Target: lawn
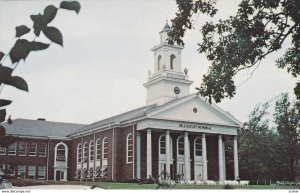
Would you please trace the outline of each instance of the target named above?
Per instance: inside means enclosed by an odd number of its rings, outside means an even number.
[[[129,183],[125,183],[103,182],[82,182],[74,181],[62,182],[46,180],[32,180],[27,179],[23,180],[11,180],[13,186],[23,186],[44,185],[65,184],[75,184],[79,185],[96,186],[103,189],[155,189],[159,186],[156,184],[145,184]],[[276,185],[250,185],[248,186],[232,186],[234,190],[235,189],[271,189],[269,190],[276,189],[300,189],[300,187],[298,186]],[[224,186],[220,185],[173,185],[170,187],[167,188],[169,189],[224,189]],[[160,187],[161,190],[164,187]]]

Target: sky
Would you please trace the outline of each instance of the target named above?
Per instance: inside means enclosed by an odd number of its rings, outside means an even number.
[[[8,86],[4,87],[0,97],[14,101],[7,108],[7,112],[13,119],[18,118],[32,119],[43,118],[50,121],[81,123],[89,124],[114,115],[146,105],[146,89],[141,85],[147,81],[147,75],[149,70],[153,71],[154,58],[150,49],[159,43],[159,34],[166,22],[174,17],[177,8],[174,0],[81,0],[81,10],[78,15],[73,11],[59,10],[57,16],[49,25],[56,27],[63,33],[64,47],[51,43],[47,50],[30,53],[25,62],[20,62],[13,75],[24,77],[29,86],[29,92],[24,92]],[[245,71],[235,77],[237,88],[235,97],[231,99],[225,99],[219,106],[230,113],[242,122],[247,121],[249,113],[253,110],[256,104],[263,103],[273,98],[283,92],[293,93],[296,79],[291,77],[285,70],[279,69],[275,66],[275,61],[289,45],[288,40],[282,50],[272,54],[263,60],[252,76],[246,83],[242,84],[250,75],[252,71]],[[32,0],[17,1],[11,0],[1,0],[0,5],[0,51],[8,53],[16,40],[15,35],[15,27],[21,25],[33,26],[30,15],[42,12],[47,5],[59,6],[60,1]],[[189,71],[189,78],[194,82],[190,88],[192,93],[196,92],[195,88],[201,84],[203,74],[205,74],[210,64],[206,59],[205,55],[197,52],[197,44],[201,39],[199,30],[203,23],[212,19],[206,16],[195,17],[195,29],[187,32],[184,38],[185,47],[182,53],[182,70],[186,67]],[[235,13],[239,1],[225,0],[217,0],[219,12],[213,20],[224,19]],[[42,34],[36,41],[49,42]],[[23,37],[29,40],[35,39],[33,35],[29,34]],[[8,56],[3,65],[11,66]]]

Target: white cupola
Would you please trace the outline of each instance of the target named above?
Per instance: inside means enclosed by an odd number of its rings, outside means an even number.
[[[181,67],[181,50],[184,48],[181,46],[168,44],[168,33],[171,29],[167,22],[160,33],[160,44],[151,49],[154,54],[154,65],[153,74],[149,73],[148,81],[144,85],[147,90],[147,105],[156,104],[160,105],[174,99],[189,95],[189,87],[193,82],[188,80],[187,71],[183,74]]]

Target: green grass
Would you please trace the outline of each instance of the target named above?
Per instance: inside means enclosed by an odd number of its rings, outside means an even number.
[[[145,184],[129,183],[125,183],[103,182],[84,182],[72,181],[64,182],[41,180],[34,180],[26,179],[22,180],[18,179],[19,180],[11,180],[13,186],[28,186],[41,185],[70,184],[79,185],[96,186],[103,189],[155,189],[159,186],[156,184]],[[300,187],[298,186],[270,185],[250,185],[248,186],[233,186],[234,189],[258,189],[256,190],[265,189],[270,189],[268,190],[277,189],[300,189]],[[173,185],[170,187],[167,188],[169,189],[224,189],[224,186],[220,185]],[[161,190],[164,187],[160,187]]]

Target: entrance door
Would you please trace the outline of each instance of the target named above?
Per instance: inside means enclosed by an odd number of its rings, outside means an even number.
[[[56,181],[60,181],[61,177],[61,172],[60,171],[56,171]]]
[[[194,175],[195,179],[195,180],[200,181],[201,181],[203,176],[202,177],[203,173],[202,175],[203,172],[202,165],[198,164],[195,164],[194,173],[195,171],[195,177]]]

